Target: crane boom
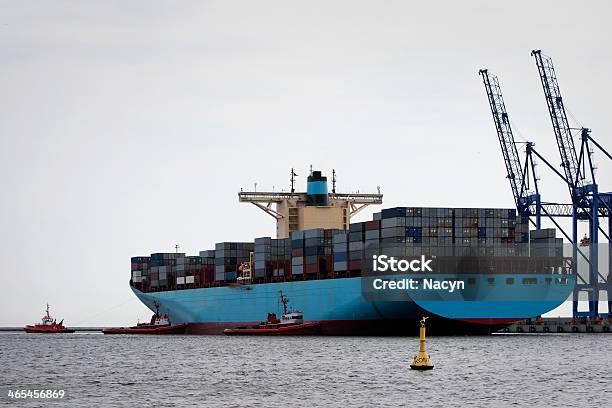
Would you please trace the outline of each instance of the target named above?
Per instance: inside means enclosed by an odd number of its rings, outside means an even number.
[[[515,142],[498,79],[495,75],[489,73],[487,69],[482,69],[478,72],[482,77],[485,88],[488,98],[500,145],[506,166],[507,174],[518,210],[526,205],[525,197],[527,187],[527,169],[523,169]]]
[[[558,147],[566,180],[570,189],[570,194],[574,197],[576,187],[582,187],[586,184],[584,177],[580,170],[580,166],[567,116],[553,64],[551,58],[541,53],[541,50],[534,50],[530,53],[535,59],[542,85]]]

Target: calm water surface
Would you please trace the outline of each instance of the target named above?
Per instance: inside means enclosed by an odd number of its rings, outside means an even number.
[[[330,337],[292,337],[281,338],[202,336],[106,336],[96,333],[79,333],[64,335],[40,335],[20,333],[0,333],[0,405],[23,406],[91,406],[104,407],[127,406],[183,407],[190,406],[234,407],[243,406],[265,407],[324,406],[480,406],[485,407],[522,406],[597,407],[612,406],[612,336],[605,334],[498,335],[479,337],[432,337],[428,339],[428,349],[436,368],[429,372],[414,372],[407,367],[418,346],[418,338]],[[61,400],[8,400],[8,389],[64,389],[67,396]]]

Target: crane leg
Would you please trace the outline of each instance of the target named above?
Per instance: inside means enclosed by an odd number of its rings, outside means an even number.
[[[577,210],[576,206],[573,207],[572,224],[572,262],[574,273],[578,279],[579,270],[578,272],[577,256],[578,252],[577,247],[578,243],[577,218]],[[578,308],[579,296],[580,290],[576,287],[573,292],[572,307],[572,314],[575,318],[579,315]]]

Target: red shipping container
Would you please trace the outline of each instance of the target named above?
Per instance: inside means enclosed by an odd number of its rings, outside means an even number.
[[[348,269],[351,270],[361,270],[362,268],[362,260],[351,260],[349,261],[348,262]]]
[[[304,255],[304,250],[300,248],[301,249],[293,249],[292,252],[292,256],[295,257],[303,257]]]
[[[291,278],[291,269],[292,265],[291,261],[285,261],[284,270],[285,268],[285,277],[289,278],[290,276]]]
[[[214,268],[214,266],[210,265],[205,265],[205,266],[201,271],[201,282],[206,283],[212,283],[214,280],[215,273]]]
[[[365,230],[378,230],[380,227],[380,221],[376,220],[372,221],[369,221],[365,222]]]
[[[306,264],[308,265],[304,265],[304,273],[318,273],[318,264]]]

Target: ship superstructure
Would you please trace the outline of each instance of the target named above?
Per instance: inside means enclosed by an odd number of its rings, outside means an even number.
[[[296,174],[292,168],[291,173],[291,192],[269,192],[241,191],[238,195],[240,202],[251,203],[276,219],[277,238],[289,238],[293,232],[319,228],[347,230],[352,217],[369,205],[375,205],[382,204],[383,195],[379,191],[375,193],[336,193],[335,171],[333,172],[332,191],[328,191],[327,177],[323,176],[321,171],[311,171],[307,181],[307,192],[295,192],[294,184]]]

